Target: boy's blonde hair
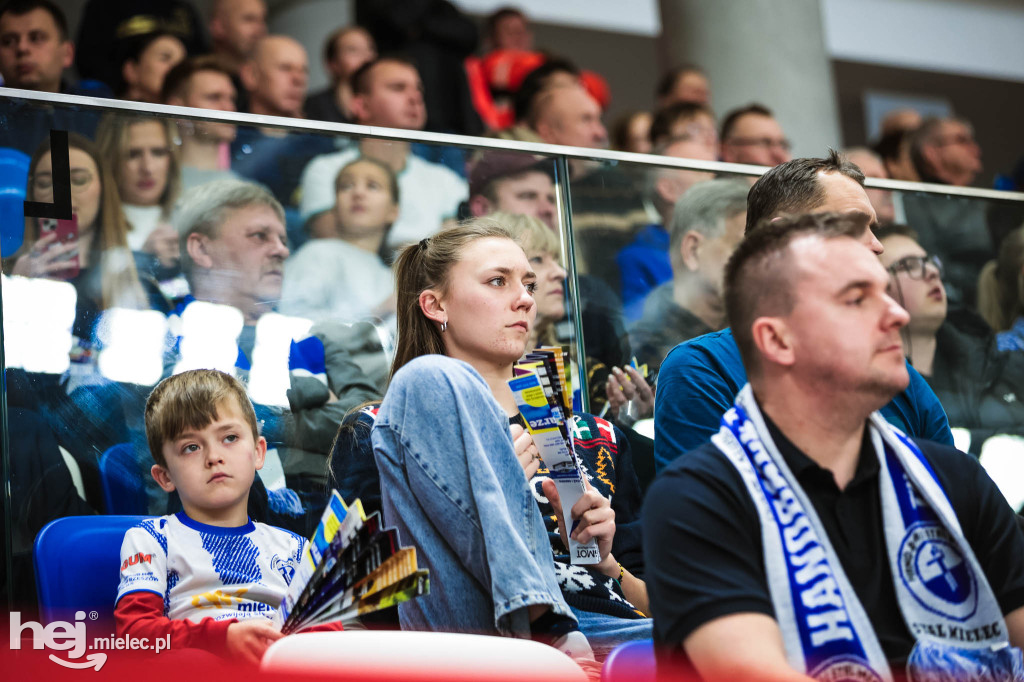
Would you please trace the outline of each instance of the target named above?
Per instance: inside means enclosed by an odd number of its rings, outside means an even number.
[[[218,406],[232,397],[251,428],[254,442],[258,441],[259,437],[255,412],[242,384],[232,376],[217,370],[198,369],[186,371],[163,380],[154,389],[148,397],[145,410],[145,428],[151,455],[159,466],[166,468],[167,464],[162,449],[165,443],[174,439],[188,429],[203,429],[218,418]]]

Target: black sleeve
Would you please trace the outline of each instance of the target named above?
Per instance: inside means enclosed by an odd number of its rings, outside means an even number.
[[[617,447],[617,454],[614,460],[615,474],[615,491],[612,497],[611,506],[615,512],[616,530],[612,550],[618,562],[638,578],[643,579],[645,572],[643,558],[641,510],[642,500],[639,483],[633,464],[630,442],[624,433],[616,426],[612,425]]]
[[[714,447],[709,444],[684,455],[660,476],[648,491],[643,511],[643,541],[647,583],[654,622],[654,640],[660,643],[676,646],[701,625],[726,615],[749,612],[760,613],[775,617],[765,575],[760,524],[756,510],[738,473]]]
[[[340,427],[332,449],[329,462],[331,479],[328,483],[337,490],[347,505],[360,498],[364,510],[367,515],[381,510],[381,485],[379,472],[376,465],[370,435],[375,420],[361,410],[346,416]]]
[[[1024,606],[1024,535],[1016,515],[978,460],[951,447],[919,439],[917,443],[933,466],[959,519],[962,529],[984,572],[1004,614]]]

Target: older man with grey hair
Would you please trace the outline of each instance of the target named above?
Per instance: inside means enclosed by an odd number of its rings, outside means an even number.
[[[669,258],[673,274],[672,279],[654,289],[645,302],[643,315],[631,331],[631,343],[637,358],[652,370],[658,368],[668,351],[683,341],[721,328],[725,325],[722,283],[724,267],[730,255],[743,236],[746,217],[747,186],[737,180],[712,180],[695,185],[676,203],[669,226]]]
[[[322,324],[311,328],[308,322],[280,316],[265,319],[280,299],[285,262],[289,254],[282,206],[267,189],[253,183],[234,180],[218,180],[189,190],[180,200],[173,221],[180,234],[183,270],[192,291],[172,313],[169,322],[173,337],[166,363],[169,371],[197,368],[216,368],[231,372],[232,367],[223,367],[224,360],[233,361],[234,374],[246,383],[272,441],[277,440],[289,489],[306,493],[309,506],[322,508],[326,481],[326,462],[337,428],[346,413],[358,404],[379,398],[379,391],[348,354],[336,325]],[[304,514],[295,498],[295,512]],[[232,310],[241,312],[241,325]],[[254,355],[257,346],[265,350]]]

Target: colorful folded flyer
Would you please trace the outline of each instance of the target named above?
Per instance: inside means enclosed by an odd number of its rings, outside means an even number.
[[[351,620],[363,614],[397,604],[427,593],[429,589],[428,571],[418,568],[414,548],[401,548],[396,530],[383,527],[379,512],[367,517],[359,499],[348,506],[334,490],[316,531],[306,545],[300,558],[300,564],[274,619],[275,626],[286,635],[322,623]]]
[[[570,536],[577,523],[572,520],[571,509],[585,492],[583,476],[565,420],[562,406],[555,404],[560,400],[554,396],[561,395],[561,390],[555,393],[549,380],[547,392],[540,375],[547,372],[542,362],[519,366],[532,371],[513,378],[508,381],[520,411],[525,420],[542,459],[549,471],[549,475],[556,485],[564,518],[567,525],[570,561],[574,564],[595,564],[601,561],[600,553],[595,538],[581,544]]]

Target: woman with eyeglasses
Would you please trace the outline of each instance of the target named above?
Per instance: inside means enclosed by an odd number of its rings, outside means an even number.
[[[70,132],[69,143],[70,186],[72,221],[56,221],[26,216],[22,247],[5,262],[4,269],[8,274],[64,280],[74,285],[77,292],[75,336],[86,341],[91,338],[92,326],[101,311],[114,306],[141,309],[149,308],[150,298],[140,282],[127,242],[129,226],[123,211],[116,184],[104,158],[95,144],[85,137]],[[49,140],[45,140],[31,157],[26,196],[27,200],[48,203],[54,202],[54,175]]]
[[[890,274],[890,293],[910,314],[909,324],[904,328],[904,350],[914,367],[924,376],[944,407],[951,427],[962,427],[971,430],[971,452],[978,454],[985,439],[999,433],[1024,434],[1024,354],[1006,354],[998,351],[994,334],[981,317],[968,310],[949,311],[941,262],[921,247],[913,230],[904,225],[890,225],[874,230],[885,249],[879,258]]]

